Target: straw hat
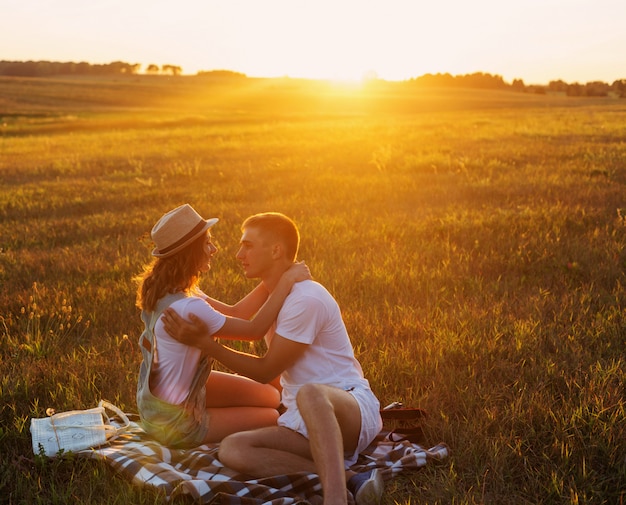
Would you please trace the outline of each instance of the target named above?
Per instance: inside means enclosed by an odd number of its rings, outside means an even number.
[[[183,249],[193,241],[204,233],[212,226],[218,222],[218,218],[204,219],[187,203],[170,211],[162,216],[154,226],[151,232],[151,236],[156,248],[151,252],[154,257],[164,258],[170,256]]]

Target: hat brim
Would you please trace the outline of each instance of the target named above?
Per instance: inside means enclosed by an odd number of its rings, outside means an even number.
[[[169,250],[165,253],[160,253],[157,248],[153,249],[152,256],[159,258],[165,258],[173,255],[185,248],[197,238],[203,234],[220,220],[217,218],[211,218],[206,220],[205,219],[205,224],[198,232],[191,236],[184,242],[179,245],[173,249]]]

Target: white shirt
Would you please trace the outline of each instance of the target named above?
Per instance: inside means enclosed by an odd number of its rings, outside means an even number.
[[[283,404],[289,409],[295,407],[295,397],[298,390],[303,384],[310,383],[326,384],[347,389],[358,386],[370,387],[364,376],[360,363],[356,360],[350,340],[337,303],[327,290],[315,281],[304,281],[295,283],[277,318],[275,333],[292,341],[309,344],[302,357],[292,366],[282,373],[281,378]]]
[[[174,339],[165,331],[160,317],[155,326],[154,335],[156,350],[154,361],[152,368],[151,387],[152,393],[159,398],[169,403],[177,405],[183,402],[188,396],[193,378],[202,354],[200,349],[183,344]],[[226,320],[226,316],[215,310],[203,299],[196,296],[192,296],[176,301],[169,306],[174,310],[184,319],[189,320],[189,314],[193,313],[207,325],[210,336],[221,329]]]

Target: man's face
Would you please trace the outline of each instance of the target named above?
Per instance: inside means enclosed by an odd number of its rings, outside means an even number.
[[[263,239],[261,232],[256,228],[245,228],[240,243],[240,247],[236,255],[236,257],[242,264],[246,277],[251,278],[263,278],[266,273],[270,271],[273,264],[272,255],[272,246],[268,241]]]

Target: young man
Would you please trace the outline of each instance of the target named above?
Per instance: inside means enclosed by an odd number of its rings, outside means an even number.
[[[259,478],[302,471],[319,474],[322,486],[325,505],[347,503],[346,482],[358,505],[379,503],[383,490],[383,481],[377,470],[359,475],[347,470],[381,430],[380,405],[363,374],[361,366],[356,359],[337,302],[321,284],[310,280],[297,283],[286,299],[275,323],[266,336],[267,352],[262,356],[247,354],[223,346],[207,336],[207,331],[194,318],[190,324],[171,311],[166,312],[164,319],[165,328],[173,337],[202,349],[233,371],[266,384],[279,376],[282,389],[282,402],[286,410],[280,417],[277,426],[236,433],[222,440],[219,452],[220,461],[234,470]],[[248,278],[259,278],[270,293],[281,276],[295,261],[299,245],[299,233],[293,221],[280,213],[265,213],[252,216],[242,224],[242,236],[237,258],[241,263]]]

